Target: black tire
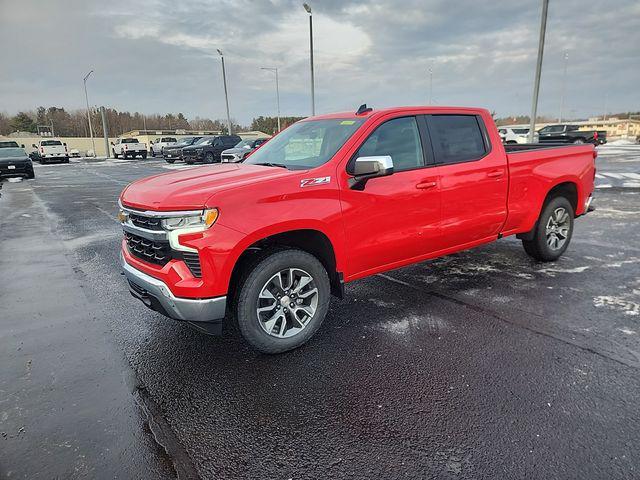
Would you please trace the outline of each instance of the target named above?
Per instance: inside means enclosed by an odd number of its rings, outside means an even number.
[[[26,179],[35,179],[35,174],[33,170],[32,170],[30,171],[29,171],[26,177]]]
[[[584,144],[585,142],[586,141],[582,138],[575,138],[572,143],[575,144]]]
[[[142,154],[142,159],[146,159],[147,157],[147,153],[145,150]]]
[[[151,157],[155,157],[156,156],[155,153],[154,149],[152,147],[150,150]]]
[[[557,196],[548,201],[543,208],[540,216],[534,228],[533,237],[531,240],[522,240],[523,246],[526,253],[534,259],[545,262],[554,261],[558,259],[566,250],[570,243],[573,231],[574,219],[574,210],[571,204],[567,198],[561,196]],[[546,229],[552,215],[554,215],[558,209],[563,209],[568,215],[568,232],[562,245],[556,248],[549,245]],[[555,238],[560,238],[557,234]]]
[[[65,157],[64,159],[64,163],[67,163],[67,165],[70,161],[69,157]]]
[[[211,152],[207,152],[204,158],[204,163],[206,164],[210,164],[214,162],[214,154]]]
[[[117,155],[115,151],[116,150],[112,150],[113,157],[116,159],[120,158],[119,157],[118,153]]]
[[[165,161],[170,164],[173,164],[175,161],[175,159],[166,159],[165,157]]]
[[[267,252],[257,257],[255,261],[247,267],[239,283],[239,291],[234,306],[234,312],[240,332],[246,341],[255,349],[263,353],[272,354],[280,353],[300,347],[312,337],[321,325],[327,313],[330,297],[330,284],[328,275],[322,263],[312,255],[299,249],[286,249]],[[299,332],[289,337],[279,338],[268,334],[261,325],[256,310],[258,303],[258,298],[263,287],[271,277],[281,271],[290,268],[302,269],[310,274],[318,291],[317,307],[314,314]]]

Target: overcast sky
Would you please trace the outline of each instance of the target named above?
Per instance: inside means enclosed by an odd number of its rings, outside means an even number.
[[[282,115],[310,115],[308,16],[299,1],[277,0],[124,0],[0,0],[0,44],[3,48],[0,72],[0,110],[12,114],[19,110],[54,105],[72,109],[84,105],[82,78],[91,68],[95,71],[88,84],[91,104],[147,113],[183,112],[188,118],[199,116],[222,119],[225,115],[221,68],[216,48],[225,52],[232,117],[244,125],[257,115],[275,115],[275,84],[273,74],[260,70],[260,66],[279,67]],[[530,109],[542,1],[412,0],[312,0],[316,67],[316,112],[355,110],[362,102],[374,107],[426,104],[429,97],[429,67],[433,66],[433,99],[436,104],[487,107],[502,116],[528,113]],[[574,117],[601,115],[603,111],[640,110],[640,2],[636,0],[597,1],[583,0],[551,0],[541,87],[539,114],[559,115],[564,51],[569,52],[565,114]]]

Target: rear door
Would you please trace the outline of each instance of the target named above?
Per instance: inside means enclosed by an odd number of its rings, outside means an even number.
[[[394,164],[394,174],[369,180],[363,190],[353,190],[348,187],[346,180],[342,183],[341,198],[348,256],[348,278],[357,278],[382,269],[400,265],[440,248],[440,201],[437,171],[434,167],[428,140],[423,141],[427,129],[423,118],[411,115],[381,120],[370,133],[352,156],[347,167],[348,172],[357,157],[390,155]]]
[[[507,203],[508,173],[506,156],[501,146],[491,144],[483,119],[480,115],[469,115],[447,114],[426,116],[435,157],[439,170],[442,207],[442,219],[441,228],[444,247],[448,248],[467,244],[496,235],[500,232],[507,215]]]

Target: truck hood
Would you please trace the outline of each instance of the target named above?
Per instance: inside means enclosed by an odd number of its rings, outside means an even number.
[[[207,202],[213,195],[228,189],[249,186],[256,183],[280,177],[292,176],[301,173],[280,168],[255,165],[235,164],[217,164],[217,165],[198,167],[154,176],[135,181],[125,188],[120,197],[123,204],[136,209],[162,211],[197,210],[216,205],[208,205]]]

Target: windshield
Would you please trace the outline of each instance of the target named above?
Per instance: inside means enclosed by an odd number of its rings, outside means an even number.
[[[19,148],[19,146],[17,142],[13,141],[0,141],[0,148],[10,148],[12,147]]]
[[[139,143],[137,138],[124,138],[121,143],[128,143],[132,144],[135,143]]]
[[[253,140],[242,140],[233,147],[236,148],[241,148],[247,146],[251,146],[251,144]]]
[[[315,168],[327,162],[363,123],[363,119],[327,119],[319,120],[301,121],[288,128],[268,142],[247,159],[244,163],[251,164],[272,164],[296,170]]]
[[[62,144],[60,141],[52,140],[41,141],[41,146],[61,146]]]
[[[213,140],[213,138],[211,137],[203,137],[194,143],[193,145],[206,145],[211,143],[209,142]]]
[[[26,155],[25,151],[21,148],[16,148],[8,147],[6,148],[1,148],[0,151],[0,158],[18,157],[22,157],[26,156]]]

